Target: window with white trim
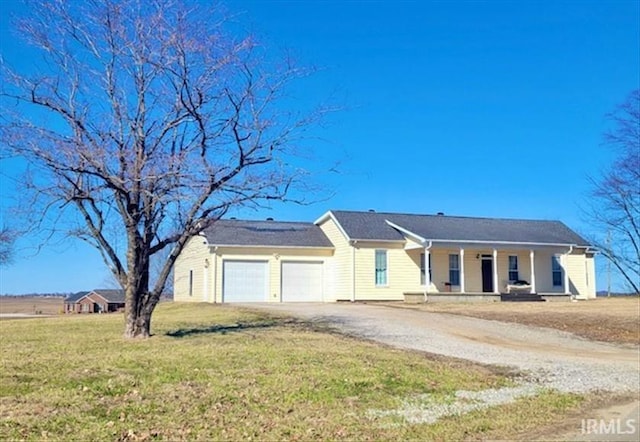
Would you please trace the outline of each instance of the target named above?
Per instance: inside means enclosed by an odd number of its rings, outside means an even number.
[[[425,275],[426,277],[425,270],[425,255],[423,252],[420,256],[420,282],[421,286],[426,284]],[[432,281],[433,279],[432,277],[431,254],[429,254],[428,265],[429,276],[429,280]]]
[[[460,269],[459,254],[449,254],[449,283],[454,286],[460,286]]]
[[[560,261],[560,255],[554,255],[551,257],[552,261],[552,281],[554,287],[559,287],[563,285],[563,281],[562,267]]]
[[[510,281],[517,281],[521,278],[519,278],[518,263],[518,256],[512,255],[511,254],[508,258],[508,262],[509,278]]]
[[[387,263],[387,250],[375,250],[375,286],[387,286],[388,277],[387,272],[388,272]]]

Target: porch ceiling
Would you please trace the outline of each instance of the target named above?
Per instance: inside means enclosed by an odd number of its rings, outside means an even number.
[[[531,250],[560,251],[565,252],[573,245],[569,244],[548,244],[522,243],[481,242],[469,242],[447,241],[431,241],[432,249],[444,248],[451,249],[458,249],[462,248],[466,250],[491,251],[494,249],[499,250]]]

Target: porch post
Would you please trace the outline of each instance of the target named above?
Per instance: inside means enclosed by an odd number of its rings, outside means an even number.
[[[351,302],[355,302],[356,298],[356,265],[355,261],[356,245],[357,242],[353,239],[351,244],[352,248],[352,257],[351,255],[352,260],[351,265],[352,263],[352,271],[351,276],[352,280],[351,283],[352,289],[351,298]]]
[[[461,293],[465,293],[465,283],[464,262],[464,248],[461,247],[460,250],[460,291]]]
[[[424,251],[424,255],[425,279],[425,293],[428,293],[430,288],[431,280],[429,269],[430,255],[430,249],[429,247],[425,247]]]
[[[203,269],[203,297],[202,301],[205,302],[210,302],[209,293],[209,266],[209,262],[208,258],[205,258]]]
[[[493,271],[494,289],[494,293],[499,294],[498,272],[497,251],[494,247],[493,252]]]
[[[568,266],[568,254],[570,253],[566,253],[562,255],[562,268],[564,276],[564,293],[567,294],[571,294],[569,284],[569,275],[567,270]]]
[[[213,303],[218,303],[217,294],[217,246],[213,251],[213,257],[212,272],[213,272],[212,279],[212,291]]]
[[[536,292],[535,268],[534,261],[535,263],[535,253],[533,249],[531,249],[530,252],[530,260],[531,286],[530,293],[535,294]]]

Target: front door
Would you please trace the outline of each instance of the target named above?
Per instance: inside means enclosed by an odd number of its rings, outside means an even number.
[[[482,268],[481,266],[482,274],[482,292],[493,292],[493,264],[492,266],[493,261],[491,256],[483,255],[482,258]]]

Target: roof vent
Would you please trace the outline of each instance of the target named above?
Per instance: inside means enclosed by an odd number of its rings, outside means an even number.
[[[373,209],[369,209],[368,212],[371,213],[375,213],[375,210]]]
[[[444,216],[444,212],[437,212],[437,216]]]
[[[273,217],[269,217],[265,219],[268,221],[274,221],[274,218]]]
[[[230,220],[235,220],[238,218],[234,217],[230,217]]]

